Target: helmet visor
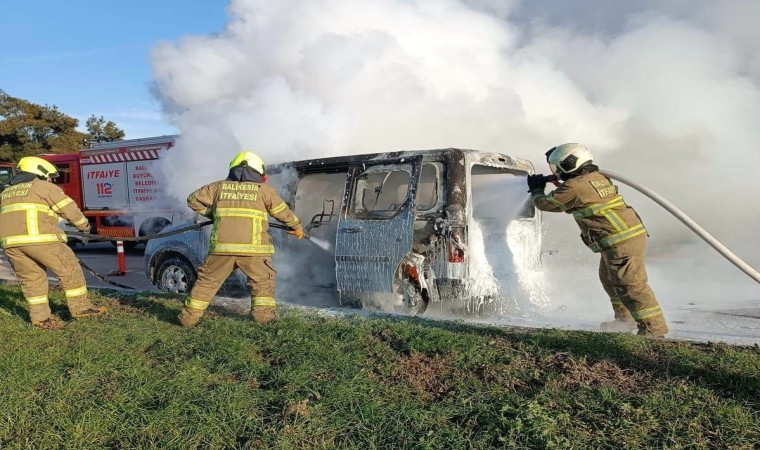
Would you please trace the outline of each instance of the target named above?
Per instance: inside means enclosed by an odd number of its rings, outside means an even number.
[[[561,173],[558,166],[550,163],[549,166],[549,167],[551,171],[554,175],[559,176]]]

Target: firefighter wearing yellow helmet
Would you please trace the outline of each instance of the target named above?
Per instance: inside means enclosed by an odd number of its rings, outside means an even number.
[[[274,250],[268,231],[268,217],[271,216],[292,229],[289,233],[300,239],[305,236],[300,222],[274,189],[265,184],[266,178],[264,162],[258,155],[249,151],[242,151],[233,158],[229,165],[230,170],[227,178],[204,186],[192,193],[187,200],[188,206],[198,213],[214,220],[207,259],[198,271],[198,278],[178,319],[183,326],[190,327],[198,323],[220,287],[235,268],[239,268],[247,277],[252,296],[251,303],[251,317],[259,324],[269,323],[276,318],[275,288],[276,284],[272,257]]]
[[[66,245],[67,237],[56,225],[61,217],[83,232],[89,232],[90,228],[88,221],[72,199],[50,180],[58,175],[56,167],[40,157],[23,157],[18,164],[18,174],[11,179],[9,187],[0,194],[0,242],[20,283],[22,292],[29,306],[30,319],[33,325],[44,328],[56,328],[61,325],[51,314],[48,299],[48,282],[46,269],[50,269],[58,277],[65,294],[67,304],[72,317],[77,318],[100,315],[105,312],[106,308],[94,306],[88,296],[85,280],[78,260],[71,249]]]
[[[660,306],[648,282],[645,264],[645,255],[647,232],[638,215],[633,208],[627,205],[610,179],[600,173],[598,166],[594,165],[592,153],[583,145],[576,143],[567,143],[552,148],[545,155],[552,171],[563,183],[548,195],[544,193],[547,182],[543,175],[530,175],[527,180],[532,202],[539,210],[550,212],[565,212],[572,215],[581,229],[583,242],[593,251],[600,254],[599,276],[603,287],[610,299],[614,313],[614,321],[604,322],[601,327],[603,331],[631,331],[638,328],[638,334],[657,337],[662,337],[669,331]]]

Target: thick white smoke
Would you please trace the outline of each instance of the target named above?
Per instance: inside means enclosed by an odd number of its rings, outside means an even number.
[[[391,150],[460,147],[503,152],[532,160],[539,171],[546,171],[543,152],[562,142],[583,142],[595,153],[598,164],[643,182],[674,202],[751,262],[760,264],[760,209],[755,205],[760,185],[760,67],[760,3],[756,0],[653,0],[617,3],[600,0],[535,1],[459,0],[280,0],[231,0],[227,27],[214,36],[192,36],[156,46],[152,54],[155,89],[170,120],[178,127],[183,138],[164,165],[175,197],[182,199],[197,186],[226,175],[226,162],[243,147],[258,152],[269,162]],[[652,255],[659,255],[691,240],[689,231],[647,200],[624,189],[652,232]],[[571,253],[584,252],[570,218],[563,216],[546,224]],[[709,261],[733,271],[723,260],[711,255]]]

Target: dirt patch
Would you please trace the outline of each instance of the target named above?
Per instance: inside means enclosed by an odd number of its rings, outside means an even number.
[[[565,353],[557,353],[539,362],[539,366],[549,372],[560,373],[559,378],[553,380],[546,384],[562,388],[571,388],[601,386],[607,386],[626,393],[639,393],[647,389],[653,381],[649,373],[628,369],[624,369],[610,361],[603,360],[590,363],[586,357],[574,359]]]
[[[453,387],[452,382],[449,380],[452,369],[450,363],[451,357],[447,356],[435,355],[431,357],[419,352],[411,351],[408,355],[400,356],[396,362],[396,367],[393,374],[394,379],[402,380],[423,398],[440,398],[450,392]]]
[[[286,411],[287,415],[292,416],[299,416],[305,418],[309,417],[310,413],[310,408],[308,404],[309,400],[305,399],[299,402],[289,404]]]
[[[44,321],[35,323],[34,327],[45,330],[59,330],[65,327],[66,323],[56,317],[52,317]]]

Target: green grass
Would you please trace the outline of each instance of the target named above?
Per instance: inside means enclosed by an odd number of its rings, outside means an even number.
[[[32,329],[18,287],[0,285],[0,449],[262,448],[269,449],[354,448],[358,449],[577,448],[754,449],[760,440],[760,349],[755,348],[650,340],[627,335],[551,330],[504,329],[449,322],[379,316],[332,317],[297,309],[281,309],[281,319],[261,327],[244,315],[212,310],[197,328],[185,330],[174,323],[182,299],[169,296],[110,296],[94,293],[95,302],[111,306],[107,317],[70,321],[59,292],[52,295],[54,312],[69,323],[60,331]]]

